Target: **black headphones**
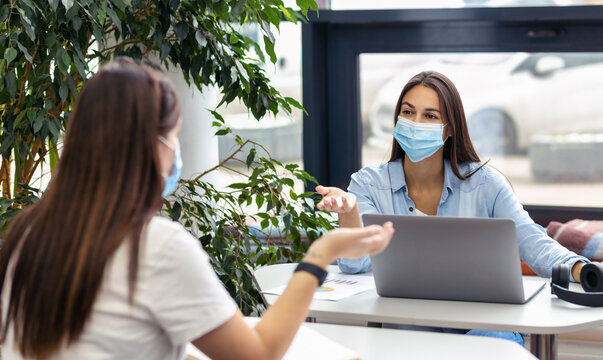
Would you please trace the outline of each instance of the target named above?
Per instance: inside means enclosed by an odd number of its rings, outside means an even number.
[[[551,287],[551,293],[557,295],[557,297],[568,302],[580,305],[594,307],[603,307],[603,264],[599,263],[589,263],[584,266],[580,273],[580,282],[585,292],[576,292],[568,289],[570,280],[570,267],[566,264],[555,265],[552,270]]]

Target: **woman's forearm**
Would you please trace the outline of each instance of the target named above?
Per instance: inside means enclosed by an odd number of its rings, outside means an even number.
[[[349,228],[362,227],[362,224],[359,211],[357,203],[349,212],[345,213],[338,213],[339,223],[340,228]]]
[[[311,300],[318,286],[318,279],[313,275],[304,271],[294,273],[282,295],[278,299],[265,313],[262,317],[262,319],[255,328],[269,353],[270,358],[275,358],[280,359],[285,353],[288,347],[292,341],[300,325],[306,317]],[[311,263],[318,266],[323,269],[333,260],[333,256],[329,256],[319,249],[314,249],[311,247],[308,252],[303,261]]]
[[[300,325],[307,316],[308,309],[314,293],[318,285],[317,277],[305,272],[298,272],[294,274],[282,295],[278,299],[264,314],[261,321],[256,325],[255,329],[263,343],[270,359],[278,359],[282,358],[293,339]]]

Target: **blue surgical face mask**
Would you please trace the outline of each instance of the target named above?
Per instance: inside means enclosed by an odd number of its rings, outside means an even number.
[[[178,183],[181,178],[182,162],[180,147],[178,142],[175,146],[171,144],[163,137],[159,136],[159,140],[166,146],[171,149],[174,153],[173,165],[171,171],[169,175],[163,174],[164,179],[165,183],[164,188],[162,193],[162,197],[166,197],[172,193],[177,187]]]
[[[394,137],[413,163],[418,162],[432,155],[443,146],[443,131],[445,124],[416,123],[412,121],[399,116],[398,120],[393,132]]]

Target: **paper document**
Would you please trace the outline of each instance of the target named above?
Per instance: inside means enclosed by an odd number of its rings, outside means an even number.
[[[312,299],[335,301],[375,288],[374,280],[372,276],[357,275],[353,275],[337,273],[329,273],[323,285],[317,289]],[[281,295],[287,285],[284,285],[261,292],[268,294]]]

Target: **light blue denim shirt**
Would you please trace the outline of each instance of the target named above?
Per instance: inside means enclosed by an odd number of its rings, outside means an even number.
[[[570,251],[548,236],[544,228],[534,223],[517,199],[505,177],[498,171],[486,165],[466,180],[459,179],[453,172],[449,161],[445,159],[444,185],[437,211],[437,216],[506,218],[515,221],[520,258],[541,277],[550,277],[554,264],[567,264],[571,266],[578,261],[588,262],[587,259]],[[356,195],[360,214],[389,214],[416,215],[415,205],[409,196],[401,159],[373,167],[366,167],[352,175],[348,191]],[[370,258],[367,256],[360,259],[338,259],[338,265],[342,271],[348,273],[366,272],[372,270]],[[459,164],[459,174],[466,174],[477,168],[479,163]]]

